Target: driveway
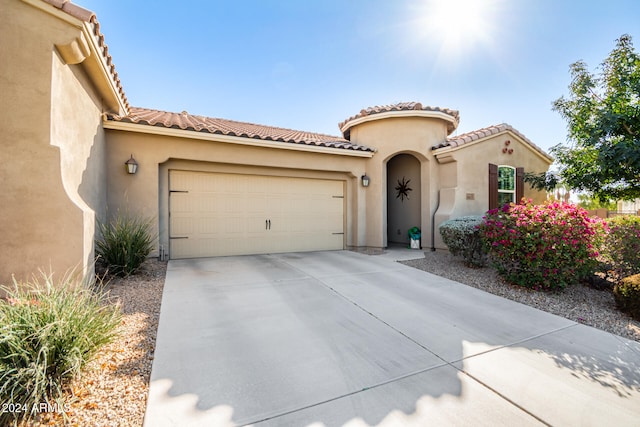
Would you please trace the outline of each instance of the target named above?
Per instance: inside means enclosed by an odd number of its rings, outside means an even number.
[[[344,251],[333,251],[170,261],[167,271],[145,423],[145,427],[253,425],[262,426],[467,425],[595,425],[637,426],[640,422],[640,344],[383,258]]]

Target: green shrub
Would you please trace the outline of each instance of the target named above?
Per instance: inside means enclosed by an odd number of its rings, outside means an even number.
[[[145,260],[152,250],[156,235],[152,234],[152,220],[144,218],[119,214],[111,221],[107,223],[98,222],[98,227],[100,236],[96,243],[96,252],[98,259],[106,265],[110,273],[122,277],[127,276],[135,272]]]
[[[604,234],[604,224],[596,218],[590,218],[585,210],[574,205],[555,201],[534,206],[529,200],[522,203],[506,205],[502,208],[489,211],[479,229],[489,252],[490,259],[501,275],[511,283],[535,289],[548,290],[558,290],[584,279],[593,274]]]
[[[465,216],[443,222],[439,227],[439,231],[444,242],[452,254],[456,256],[462,256],[465,261],[468,265],[480,267],[486,265],[487,261],[486,249],[484,245],[478,228],[483,220],[481,216]]]
[[[607,221],[610,232],[606,235],[603,254],[607,262],[611,264],[613,270],[619,278],[640,273],[640,217],[636,216],[618,216]]]
[[[617,305],[620,310],[629,313],[635,320],[640,320],[640,274],[636,274],[625,278],[615,285],[613,293]]]
[[[95,288],[95,282],[68,275],[58,283],[54,283],[52,276],[43,273],[29,283],[22,284],[14,283],[14,288],[3,288],[7,295],[7,299],[0,299],[0,401],[20,406],[20,411],[0,413],[0,425],[15,423],[21,419],[32,419],[39,405],[47,403],[61,411],[64,388],[72,378],[76,377],[83,366],[95,355],[99,348],[113,339],[120,320],[120,311],[117,306],[105,304],[103,293]]]

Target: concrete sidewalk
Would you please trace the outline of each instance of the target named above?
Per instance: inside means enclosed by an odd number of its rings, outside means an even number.
[[[640,421],[640,343],[627,340],[377,256],[338,251],[170,261],[166,277],[145,426],[303,425],[328,426],[395,425],[638,425]]]

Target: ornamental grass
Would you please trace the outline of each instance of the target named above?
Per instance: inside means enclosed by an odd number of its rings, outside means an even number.
[[[20,421],[33,419],[44,407],[61,411],[67,406],[63,400],[63,392],[71,380],[78,376],[82,367],[93,358],[101,347],[114,339],[120,320],[120,308],[105,302],[105,294],[94,280],[83,279],[73,274],[68,274],[56,283],[52,274],[41,273],[28,283],[14,282],[13,288],[4,287],[7,297],[0,300],[0,401],[7,405],[0,415],[0,425],[16,424]]]
[[[106,265],[109,273],[121,277],[125,277],[136,272],[152,251],[156,237],[152,231],[152,220],[127,214],[119,214],[107,223],[98,222],[98,227],[100,236],[96,243],[96,253],[99,261]]]

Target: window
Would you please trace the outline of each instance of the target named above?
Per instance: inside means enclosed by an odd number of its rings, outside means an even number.
[[[489,164],[489,209],[494,209],[502,206],[507,203],[515,202],[519,202],[524,195],[524,169],[520,167],[516,168],[512,166]]]
[[[498,202],[499,206],[503,206],[504,204],[511,203],[516,201],[516,190],[515,186],[516,176],[516,168],[509,166],[498,166]]]

